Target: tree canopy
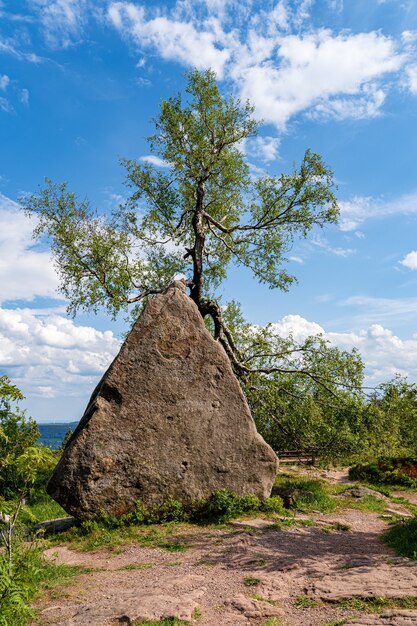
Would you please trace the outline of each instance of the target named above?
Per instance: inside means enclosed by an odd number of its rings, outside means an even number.
[[[38,193],[24,199],[25,212],[38,218],[35,236],[49,238],[56,265],[61,278],[60,289],[68,301],[69,312],[74,314],[80,309],[96,311],[103,306],[112,316],[131,308],[135,317],[141,304],[153,295],[165,290],[176,276],[184,274],[192,298],[217,339],[223,345],[255,408],[253,390],[270,385],[281,394],[300,396],[308,389],[324,388],[328,398],[335,398],[340,390],[353,387],[359,390],[362,379],[362,363],[358,355],[345,353],[329,347],[321,337],[297,344],[292,338],[279,338],[272,328],[257,329],[245,323],[237,306],[232,303],[225,311],[216,298],[216,290],[225,279],[231,264],[248,267],[257,281],[286,292],[296,278],[287,271],[286,257],[296,239],[307,237],[312,229],[336,222],[339,212],[332,173],[319,155],[307,150],[300,164],[289,173],[253,177],[244,150],[245,141],[257,135],[259,127],[253,116],[253,107],[234,98],[221,96],[213,71],[189,72],[185,99],[179,94],[163,102],[149,142],[158,164],[123,159],[130,194],[125,203],[107,215],[92,208],[88,200],[80,200],[65,183],[56,184],[49,180]],[[307,388],[299,383],[297,390],[286,380],[293,374],[304,380]],[[258,413],[266,418],[258,403]]]
[[[93,310],[104,307],[113,315],[165,289],[176,275],[185,274],[191,294],[203,317],[212,316],[216,334],[231,356],[234,350],[218,304],[213,298],[216,289],[225,278],[231,263],[248,267],[257,280],[271,287],[286,290],[295,279],[285,268],[286,256],[296,237],[306,237],[313,227],[335,222],[338,214],[332,173],[317,154],[307,151],[299,167],[288,174],[268,175],[253,179],[243,149],[243,141],[258,134],[258,124],[253,117],[253,108],[249,103],[243,104],[232,96],[226,98],[221,95],[212,70],[200,72],[196,70],[188,74],[186,103],[180,94],[162,102],[160,114],[155,121],[155,134],[149,138],[151,148],[166,167],[129,160],[123,161],[131,194],[126,203],[107,216],[92,209],[88,200],[79,200],[66,184],[55,184],[48,179],[40,192],[24,199],[25,211],[38,217],[35,236],[49,236],[56,265],[61,277],[61,291],[68,300],[70,312],[74,314],[80,309]]]

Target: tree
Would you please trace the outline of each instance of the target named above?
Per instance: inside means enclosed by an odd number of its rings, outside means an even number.
[[[91,208],[88,200],[79,200],[66,184],[54,184],[49,179],[39,193],[24,199],[26,213],[38,216],[35,237],[48,236],[61,281],[61,291],[69,302],[69,312],[74,314],[80,309],[96,311],[103,306],[113,317],[133,304],[133,316],[137,315],[138,306],[151,296],[164,290],[177,274],[184,274],[193,300],[213,331],[213,335],[224,347],[239,378],[246,381],[254,372],[274,376],[295,371],[312,379],[313,373],[300,362],[288,367],[289,354],[308,354],[309,347],[298,346],[289,340],[277,346],[264,334],[262,341],[269,357],[263,359],[242,351],[215,295],[231,264],[248,267],[256,279],[272,288],[287,290],[296,279],[285,269],[286,256],[296,238],[306,237],[312,229],[336,222],[339,210],[334,192],[333,175],[319,155],[307,150],[299,167],[288,174],[268,175],[253,180],[242,147],[243,141],[257,134],[258,124],[253,118],[253,107],[231,97],[225,98],[220,94],[213,71],[188,73],[187,102],[178,95],[163,102],[155,124],[155,134],[149,138],[151,147],[165,167],[129,160],[123,161],[131,194],[127,202],[109,215],[100,214]],[[326,373],[338,378],[338,370]],[[315,380],[324,383],[322,373]]]
[[[26,415],[17,405],[17,401],[23,398],[22,393],[6,376],[0,376],[0,497],[13,498],[21,489],[25,479],[19,468],[19,458],[29,448],[34,447],[40,435],[35,421]]]

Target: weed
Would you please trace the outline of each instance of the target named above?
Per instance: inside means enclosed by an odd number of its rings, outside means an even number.
[[[258,594],[254,594],[250,596],[253,599],[260,602],[265,602],[273,606],[279,606],[280,604],[280,602],[278,601],[266,598]]]
[[[270,617],[264,622],[262,626],[285,626],[283,622],[278,618],[274,617]]]
[[[192,613],[192,619],[197,619],[201,618],[202,614],[202,612],[201,608],[197,607],[195,607]]]
[[[292,507],[300,511],[309,511],[314,510],[322,512],[332,512],[337,508],[338,502],[335,497],[330,494],[328,488],[322,481],[314,479],[314,480],[295,477],[283,474],[278,476],[275,482],[275,485],[285,489],[296,489],[307,493],[303,496],[296,497]]]
[[[249,576],[248,576],[244,578],[244,584],[247,586],[256,586],[260,584],[261,582],[261,580],[255,577]]]
[[[163,617],[162,619],[156,620],[152,619],[139,622],[134,622],[132,626],[189,626],[190,622],[186,622],[183,620],[176,617]]]
[[[407,521],[399,523],[390,528],[383,536],[384,542],[394,549],[399,555],[411,558],[412,559],[417,559],[417,516]]]
[[[417,609],[417,597],[407,596],[400,598],[372,597],[354,597],[348,598],[339,602],[338,606],[345,609],[354,610],[371,613],[387,609]]]
[[[309,597],[304,595],[301,595],[296,598],[294,602],[294,606],[297,608],[307,609],[308,608],[315,608],[320,605],[317,601]]]

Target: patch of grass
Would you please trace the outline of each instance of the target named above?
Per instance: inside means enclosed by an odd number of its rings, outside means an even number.
[[[395,550],[400,555],[413,559],[417,559],[417,516],[402,523],[395,524],[394,526],[384,533],[383,538],[384,542]]]
[[[197,607],[195,607],[192,613],[192,619],[197,619],[201,618],[202,614],[202,612],[201,608]]]
[[[167,617],[160,620],[148,620],[137,622],[136,620],[133,624],[133,626],[189,626],[190,623],[188,621],[180,620],[175,617]]]
[[[200,531],[199,527],[188,524],[173,523],[160,524],[152,526],[130,526],[110,529],[97,522],[87,522],[78,527],[74,527],[63,533],[48,540],[49,545],[61,544],[68,541],[75,549],[90,551],[102,548],[111,548],[116,554],[119,547],[134,543],[138,543],[147,547],[161,548],[173,552],[181,552],[187,548],[187,543],[182,540],[181,533],[189,535]]]
[[[373,613],[388,609],[417,609],[417,597],[409,596],[399,598],[375,597],[356,597],[348,598],[339,602],[338,607],[351,610],[356,610],[364,612]]]
[[[21,515],[21,520],[23,524],[39,523],[45,521],[69,516],[64,509],[48,495],[45,494],[38,497],[37,499],[26,506]]]
[[[129,564],[118,568],[118,571],[129,570],[127,571],[134,570],[143,570],[152,568],[152,564],[148,564],[144,563],[146,564]]]
[[[317,526],[318,524],[314,520],[306,519],[298,519],[294,517],[289,517],[291,518],[287,518],[275,521],[272,527],[280,530],[284,530],[291,527],[295,526],[308,527]]]
[[[258,586],[261,582],[262,581],[258,578],[250,576],[246,576],[243,580],[244,584],[247,586]]]
[[[329,622],[323,625],[324,626],[344,626],[347,622],[347,620],[345,619],[340,619],[342,620],[332,621],[334,622]]]
[[[40,593],[45,592],[52,595],[57,588],[67,583],[68,579],[85,572],[84,568],[78,566],[58,565],[44,559],[39,548],[27,548],[19,546],[14,553],[12,579],[8,577],[8,565],[3,558],[0,563],[0,585],[1,589],[0,600],[0,620],[2,624],[9,626],[25,626],[35,618],[36,612],[29,607],[31,603]]]
[[[322,481],[315,479],[307,479],[291,476],[287,474],[279,474],[276,479],[275,484],[276,486],[287,489],[297,489],[301,491],[311,492],[307,495],[295,498],[293,508],[299,511],[303,511],[307,512],[313,510],[325,513],[335,511],[338,505],[338,500],[331,494],[327,485]]]
[[[306,609],[319,607],[320,603],[306,595],[301,595],[296,598],[294,602],[294,606],[297,608]]]
[[[284,622],[280,619],[275,617],[270,617],[261,625],[264,626],[285,626]]]
[[[266,598],[258,594],[254,594],[250,596],[253,599],[260,602],[264,602],[269,604],[273,606],[280,606],[281,603],[279,601]]]
[[[341,508],[357,509],[366,512],[370,512],[383,513],[387,507],[387,502],[376,497],[372,496],[366,496],[362,498],[356,498],[346,497],[340,504]]]

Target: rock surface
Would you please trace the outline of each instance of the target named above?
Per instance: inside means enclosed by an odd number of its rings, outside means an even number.
[[[169,498],[187,503],[207,496],[218,489],[228,489],[240,494],[254,494],[262,498],[269,496],[277,469],[277,456],[257,432],[247,404],[224,350],[211,336],[205,326],[196,306],[186,293],[184,281],[177,281],[163,294],[151,300],[130,333],[117,356],[95,390],[84,414],[47,485],[47,491],[69,513],[80,519],[92,519],[104,512],[118,516],[131,511],[139,500],[146,505],[158,505]]]

